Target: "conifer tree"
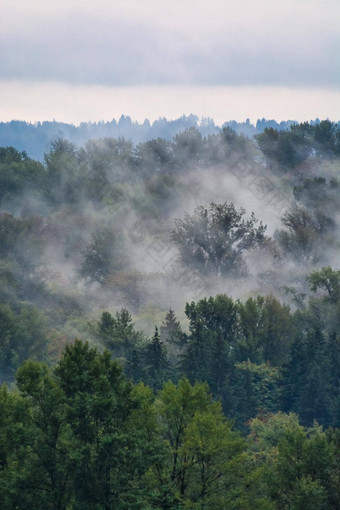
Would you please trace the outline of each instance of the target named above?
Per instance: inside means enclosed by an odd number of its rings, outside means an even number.
[[[154,334],[152,339],[146,349],[146,366],[145,370],[147,379],[147,383],[154,389],[160,389],[163,382],[167,379],[168,375],[168,370],[169,366],[166,349],[160,337],[157,326],[156,325]]]
[[[182,347],[185,341],[185,335],[184,335],[179,321],[177,321],[174,311],[170,308],[163,321],[160,330],[160,335],[163,341]]]

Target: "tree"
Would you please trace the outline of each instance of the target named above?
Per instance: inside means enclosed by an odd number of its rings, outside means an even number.
[[[304,179],[301,184],[294,186],[293,191],[295,199],[298,202],[308,209],[318,209],[327,212],[328,216],[334,215],[334,212],[340,210],[340,200],[338,187],[339,185],[338,181],[334,178],[327,181],[325,177],[313,177],[315,178]]]
[[[180,502],[186,508],[200,509],[219,508],[259,508],[255,496],[250,507],[247,498],[251,492],[247,468],[247,461],[244,452],[245,443],[239,433],[232,430],[232,424],[223,417],[220,404],[212,401],[205,383],[197,383],[192,386],[186,378],[182,378],[176,386],[170,382],[166,383],[156,399],[156,407],[161,426],[161,432],[167,446],[166,454],[162,464],[156,462],[153,466],[150,475],[150,483],[157,495],[157,500],[159,508],[181,508]],[[166,506],[170,499],[171,504]]]
[[[0,388],[0,492],[2,508],[23,510],[27,508],[65,510],[91,508],[106,510],[136,510],[147,507],[150,496],[144,477],[154,457],[159,458],[159,452],[163,452],[163,442],[159,438],[152,392],[143,385],[135,387],[126,379],[117,363],[111,360],[107,351],[101,354],[94,348],[78,340],[66,347],[63,357],[53,372],[44,364],[30,361],[25,362],[18,372],[17,381],[20,394],[9,394],[6,388]]]
[[[0,251],[0,256],[4,259],[15,261],[26,271],[33,272],[37,266],[41,255],[43,251],[42,234],[42,218],[37,218],[19,219],[8,213],[0,213],[0,236],[1,240]]]
[[[302,429],[297,415],[293,413],[284,413],[280,411],[274,414],[261,415],[255,418],[251,419],[249,424],[250,432],[249,437],[251,441],[250,447],[251,451],[269,462],[275,461],[277,453],[277,447],[280,441],[284,438],[287,431],[293,431]]]
[[[126,265],[123,263],[124,257],[122,234],[116,232],[110,227],[101,228],[97,233],[92,234],[91,239],[85,250],[83,257],[83,261],[80,270],[80,276],[88,279],[93,282],[97,282],[102,284],[106,281],[110,274],[121,269]]]
[[[9,391],[5,384],[0,387],[0,497],[1,503],[4,509],[16,508],[24,508],[18,506],[18,499],[25,500],[25,496],[18,490],[18,482],[20,479],[20,475],[24,470],[20,470],[22,463],[18,462],[17,453],[22,447],[23,453],[23,461],[27,460],[25,456],[26,451],[23,445],[23,438],[28,424],[27,415],[27,406],[23,399],[17,392]]]
[[[142,176],[147,177],[155,173],[162,173],[172,171],[173,163],[172,143],[162,138],[157,138],[137,145],[136,150],[137,163],[139,168],[138,169]]]
[[[270,490],[273,498],[281,508],[294,508],[301,510],[308,508],[319,510],[331,509],[328,491],[331,468],[333,464],[333,448],[328,442],[325,433],[316,425],[308,431],[303,429],[287,430],[278,445],[278,457],[270,479]]]
[[[278,144],[278,163],[284,168],[294,168],[304,162],[311,154],[313,150],[311,142],[311,127],[307,122],[299,124],[292,124],[289,130],[280,132]]]
[[[108,348],[113,349],[115,343],[122,343],[131,341],[136,334],[132,320],[132,318],[128,310],[123,308],[113,316],[107,311],[103,312],[98,323],[98,332],[102,335],[105,340],[106,346]]]
[[[334,243],[332,239],[335,227],[335,221],[326,215],[320,210],[308,210],[303,207],[296,206],[286,212],[282,219],[285,229],[277,232],[276,236],[279,244],[285,253],[290,255],[297,261],[303,264],[320,261],[324,255],[324,246],[326,242],[329,245]]]
[[[323,120],[314,126],[313,131],[313,137],[316,150],[318,155],[332,157],[339,154],[340,150],[340,133],[339,126],[332,122],[328,120]]]
[[[256,228],[257,221],[253,213],[248,220],[242,219],[246,211],[241,208],[238,212],[233,204],[219,204],[211,203],[207,210],[202,205],[196,208],[193,215],[186,214],[183,220],[175,219],[175,227],[170,233],[172,241],[178,246],[180,258],[183,264],[198,270],[204,275],[223,276],[227,274],[238,276],[246,273],[246,266],[242,256],[264,242],[266,227],[261,224]]]
[[[107,349],[123,364],[125,373],[129,377],[136,381],[141,379],[142,371],[141,363],[143,355],[144,339],[142,333],[136,331],[130,313],[124,308],[113,316],[108,312],[103,312],[100,319],[97,324],[97,330]]]
[[[111,359],[108,350],[101,354],[86,343],[77,340],[73,345],[67,346],[63,357],[55,369],[59,384],[65,395],[67,407],[67,419],[73,435],[72,463],[73,471],[74,494],[80,508],[89,507],[98,507],[106,510],[138,508],[139,495],[141,490],[139,483],[144,472],[148,467],[150,449],[144,439],[144,430],[135,427],[131,418],[133,412],[138,408],[139,404],[130,381],[126,379],[119,364]]]
[[[167,351],[169,366],[169,375],[172,381],[177,381],[182,374],[180,365],[182,357],[187,340],[187,335],[183,332],[179,321],[177,321],[174,311],[170,308],[164,319],[161,326],[160,331],[161,340],[165,342]]]
[[[69,465],[69,455],[71,443],[70,432],[65,422],[65,409],[63,393],[49,369],[43,364],[27,360],[20,368],[17,375],[17,383],[21,396],[21,400],[15,395],[11,396],[12,404],[9,409],[13,412],[12,416],[13,422],[5,424],[4,432],[8,434],[10,447],[1,483],[4,495],[4,500],[8,504],[3,508],[35,508],[39,510],[50,508],[57,510],[66,510],[71,502],[72,496],[71,479]],[[9,412],[6,408],[5,417]]]
[[[191,127],[175,135],[172,146],[174,163],[175,167],[179,169],[186,168],[197,168],[200,164],[202,149],[202,136],[196,127]]]
[[[320,424],[330,425],[331,420],[332,398],[334,387],[338,381],[331,381],[331,375],[328,340],[322,331],[318,323],[309,310],[304,317],[305,325],[301,324],[296,337],[292,345],[290,359],[284,369],[282,385],[283,393],[283,410],[291,410],[299,414],[304,425],[311,425],[316,419]]]
[[[176,345],[180,347],[184,345],[185,340],[185,336],[183,332],[179,321],[177,321],[174,311],[170,308],[166,315],[164,320],[162,323],[160,330],[161,339],[167,343]]]
[[[25,151],[19,152],[13,147],[0,147],[0,202],[3,207],[16,204],[16,207],[22,207],[22,196],[26,193],[31,196],[40,197],[46,192],[47,172],[42,164],[29,158]],[[25,208],[27,211],[27,206],[25,203]],[[26,204],[29,201],[25,200]]]
[[[111,195],[114,200],[120,197],[123,193],[119,187],[116,188],[116,184],[120,181],[128,181],[130,177],[130,172],[134,169],[135,163],[133,155],[133,143],[121,137],[117,138],[112,138],[106,137],[95,140],[88,140],[84,148],[80,149],[78,157],[81,165],[86,196],[96,204],[104,204]]]
[[[281,374],[279,369],[266,363],[260,364],[255,364],[248,361],[234,364],[236,368],[234,385],[235,387],[235,400],[237,401],[235,405],[235,417],[239,425],[243,428],[249,419],[259,414],[265,414],[278,412],[280,404],[280,384]]]
[[[320,270],[314,270],[306,279],[309,285],[311,290],[315,292],[320,289],[325,290],[328,295],[327,297],[331,303],[336,303],[340,301],[340,270],[334,270],[329,266],[323,268]]]
[[[144,371],[146,376],[146,381],[150,386],[154,390],[160,389],[164,381],[167,380],[169,371],[169,365],[166,348],[161,340],[157,327],[155,327],[155,332],[151,341],[145,348],[145,367]]]
[[[47,172],[47,176],[49,188],[46,192],[53,204],[70,203],[77,203],[84,186],[84,177],[81,166],[79,162],[78,152],[74,144],[64,138],[57,138],[51,142],[51,147],[49,152],[44,154],[44,159]]]
[[[187,303],[185,312],[190,322],[190,334],[187,345],[182,357],[182,369],[184,374],[193,382],[198,380],[207,382],[215,396],[221,399],[225,410],[229,411],[232,404],[232,383],[234,368],[234,359],[236,336],[238,327],[237,318],[237,305],[232,299],[225,295],[219,295],[214,298],[202,299],[197,302]]]
[[[5,381],[10,382],[14,380],[15,373],[23,361],[29,358],[42,359],[45,357],[48,343],[46,325],[44,319],[37,309],[30,305],[18,305],[13,309],[7,304],[0,304],[0,381]]]
[[[262,133],[255,135],[255,139],[260,149],[265,156],[268,167],[274,170],[276,169],[285,170],[293,168],[299,165],[309,157],[312,151],[311,135],[312,129],[308,123],[294,124],[290,126],[289,130],[281,131],[271,127],[266,127]]]
[[[285,304],[281,304],[273,295],[267,296],[259,296],[255,299],[250,297],[245,303],[238,302],[239,322],[239,330],[236,349],[236,359],[239,361],[249,360],[254,363],[268,362],[276,366],[281,366],[288,360],[292,338],[294,333],[293,320],[289,307]]]
[[[269,495],[274,504],[274,508],[303,510],[309,508],[320,510],[331,509],[335,510],[339,508],[339,501],[336,439],[332,433],[326,434],[316,422],[311,428],[302,427],[299,423],[297,415],[278,413],[277,414],[252,420],[250,437],[254,454],[254,461],[262,463],[263,477]]]

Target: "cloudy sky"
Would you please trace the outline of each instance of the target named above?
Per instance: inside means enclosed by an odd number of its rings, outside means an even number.
[[[172,118],[191,113],[213,117],[217,123],[232,119],[241,120],[263,118],[309,120],[316,117],[340,120],[340,0],[95,0],[1,0],[0,65],[0,121],[15,119],[34,121],[55,119],[68,122],[110,120],[124,114],[140,121],[147,117],[152,120],[161,116]]]

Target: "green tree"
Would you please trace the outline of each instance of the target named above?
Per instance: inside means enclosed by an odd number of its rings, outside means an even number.
[[[237,328],[237,306],[232,299],[224,295],[219,295],[214,298],[202,299],[195,303],[187,303],[185,312],[190,322],[190,333],[186,350],[183,355],[182,369],[191,381],[199,380],[208,382],[214,394],[223,400],[225,409],[230,409],[230,384],[232,377],[234,362],[234,356]]]
[[[169,373],[169,365],[166,348],[161,340],[157,327],[155,327],[155,331],[151,341],[145,348],[145,364],[144,371],[147,385],[148,383],[153,390],[160,389],[164,381],[167,380]]]
[[[242,219],[246,211],[241,208],[238,212],[233,204],[219,204],[211,203],[207,210],[202,205],[196,208],[193,215],[186,214],[183,220],[179,219],[175,220],[175,227],[171,232],[171,239],[178,246],[180,258],[183,264],[198,270],[203,274],[219,276],[228,274],[239,275],[246,273],[246,266],[242,256],[265,241],[265,228],[260,221],[259,227],[255,226],[257,222],[253,212],[248,220]]]
[[[202,143],[202,135],[195,127],[191,127],[175,135],[172,146],[174,164],[177,169],[187,168],[198,168],[200,164],[203,144]]]
[[[333,463],[333,448],[328,442],[325,433],[315,425],[310,431],[299,429],[292,431],[287,431],[278,445],[278,458],[272,473],[270,489],[273,498],[281,508],[296,508],[296,510],[302,510],[311,506],[317,510],[325,510],[330,508],[329,504],[328,491],[330,474]]]
[[[254,364],[249,361],[234,364],[236,368],[234,384],[235,388],[235,397],[234,412],[237,423],[240,427],[244,428],[249,419],[259,414],[265,414],[278,412],[280,404],[280,384],[281,374],[279,369],[268,364]]]
[[[67,346],[64,355],[55,370],[61,388],[65,393],[68,412],[67,417],[73,436],[74,443],[72,457],[74,477],[74,494],[81,508],[88,506],[108,510],[115,508],[121,509],[139,508],[138,504],[131,503],[135,495],[137,503],[141,489],[139,485],[141,475],[148,466],[148,446],[145,442],[144,431],[132,427],[131,414],[139,405],[133,394],[132,384],[125,378],[119,365],[111,359],[107,350],[102,354],[87,344],[77,341],[73,345]]]
[[[276,237],[279,244],[285,253],[291,256],[297,261],[303,264],[319,262],[324,256],[324,250],[325,242],[328,246],[333,244],[333,238],[335,226],[334,220],[320,210],[315,209],[309,210],[303,207],[295,206],[282,217],[282,222],[285,228],[276,233]]]
[[[192,386],[187,379],[182,378],[176,386],[170,382],[166,383],[156,399],[156,408],[160,421],[162,434],[167,446],[166,456],[162,464],[155,463],[149,475],[149,482],[156,492],[159,508],[182,508],[193,508],[197,509],[232,508],[260,508],[254,496],[251,507],[247,498],[251,491],[248,477],[247,462],[244,450],[245,444],[239,433],[232,430],[231,423],[223,417],[220,404],[212,401],[208,393],[208,386],[200,382]],[[244,492],[247,485],[248,493]]]
[[[279,131],[271,127],[266,127],[262,133],[255,135],[255,139],[260,149],[265,157],[267,166],[272,170],[278,170],[282,171],[296,167],[308,158],[312,152],[313,148],[312,143],[312,128],[307,122],[300,124],[294,124],[290,126],[289,130],[283,131]]]
[[[313,127],[313,135],[314,145],[318,155],[325,157],[333,157],[339,154],[340,150],[340,133],[339,126],[332,122],[328,120],[323,120],[319,123]]]
[[[45,166],[47,170],[47,177],[49,187],[47,193],[48,197],[53,204],[71,203],[73,204],[78,203],[83,191],[84,185],[84,175],[78,157],[78,152],[74,144],[64,138],[57,138],[51,142],[51,146],[49,152],[45,153],[44,158]]]
[[[0,388],[0,498],[2,506],[5,510],[12,508],[17,504],[17,508],[23,508],[18,505],[17,499],[21,497],[17,494],[18,490],[17,484],[20,479],[20,470],[22,463],[18,462],[17,454],[22,446],[23,454],[23,459],[25,462],[25,449],[22,445],[28,423],[27,416],[27,406],[23,399],[17,392],[9,391],[6,385],[3,384]],[[22,494],[21,498],[26,499]],[[25,472],[25,468],[21,471]]]
[[[94,282],[104,284],[111,274],[126,267],[126,260],[124,252],[124,241],[121,233],[117,233],[110,227],[104,227],[97,232],[91,235],[91,239],[83,255],[83,261],[80,270],[80,276]]]
[[[241,362],[249,359],[252,363],[258,363],[269,362],[274,365],[281,366],[288,361],[292,339],[294,332],[294,324],[290,309],[286,304],[281,304],[273,295],[267,296],[259,296],[255,299],[250,297],[245,303],[239,302],[238,307],[240,330],[239,328],[236,350],[236,359]]]
[[[320,325],[307,323],[307,326],[299,331],[297,336],[292,345],[291,357],[283,372],[283,406],[284,410],[291,410],[299,414],[304,425],[311,425],[315,419],[325,425],[329,425],[331,420],[332,398],[333,390],[338,386],[338,381],[333,381],[329,378],[331,374],[328,339],[320,329]],[[305,318],[306,321],[314,321],[310,313]]]
[[[132,142],[121,138],[112,138],[106,137],[98,140],[88,140],[84,147],[78,151],[78,156],[82,173],[86,196],[98,206],[105,204],[107,200],[113,199],[113,205],[116,205],[116,201],[121,199],[123,194],[120,186],[116,187],[117,184],[122,181],[129,182],[131,172],[135,167],[135,161]]]
[[[3,489],[4,493],[4,500],[8,504],[3,508],[27,508],[65,510],[69,507],[72,497],[69,466],[69,453],[71,442],[69,430],[65,422],[65,410],[63,394],[53,376],[45,365],[31,361],[26,361],[18,371],[17,382],[22,398],[21,400],[14,395],[11,399],[13,404],[5,412],[5,416],[10,410],[16,422],[5,424],[5,435],[7,431],[10,448],[10,452],[6,462],[6,468],[2,474],[4,481]]]
[[[47,172],[42,164],[28,157],[25,151],[20,152],[12,147],[0,147],[0,203],[4,206],[8,206],[22,208],[22,196],[26,193],[37,198],[41,198],[45,194],[47,186]],[[26,212],[29,201],[26,199]]]
[[[43,359],[46,355],[48,345],[46,324],[44,319],[37,309],[30,305],[17,305],[16,310],[11,308],[8,304],[0,304],[0,381],[13,381],[15,373],[23,361],[29,358]]]
[[[144,345],[146,342],[142,333],[135,330],[135,327],[130,314],[127,310],[123,308],[113,316],[108,312],[103,312],[100,319],[97,324],[97,330],[107,349],[117,358],[123,363],[126,375],[136,381],[140,380],[142,376],[142,362]]]
[[[320,289],[324,290],[328,293],[328,298],[332,303],[336,303],[340,301],[340,270],[334,270],[328,266],[318,270],[312,271],[312,273],[307,277],[307,281],[310,286],[310,289],[315,292]]]
[[[17,262],[21,268],[25,271],[33,273],[39,263],[43,250],[43,243],[41,238],[42,234],[42,218],[37,218],[19,219],[8,213],[0,213],[0,236],[1,240],[0,251],[0,257],[6,260]]]
[[[177,321],[174,311],[171,308],[167,313],[160,328],[160,332],[161,340],[165,342],[167,350],[169,365],[169,372],[171,380],[177,381],[181,374],[181,362],[184,350],[187,340],[187,336],[183,331],[179,321]]]
[[[161,339],[167,343],[176,345],[180,347],[184,346],[185,340],[185,336],[183,332],[179,321],[177,321],[174,311],[170,308],[166,315],[164,320],[162,323],[160,330]]]
[[[162,173],[171,171],[173,167],[173,158],[172,143],[162,138],[158,138],[137,145],[136,150],[136,154],[138,169],[138,173],[142,172],[142,175],[146,177],[150,175],[150,173]]]
[[[332,216],[336,210],[339,210],[340,206],[339,192],[338,188],[339,184],[337,180],[333,178],[328,181],[325,177],[315,177],[313,178],[304,179],[299,185],[294,186],[293,191],[295,200],[308,209],[321,209],[327,212],[328,216]]]
[[[268,494],[277,508],[303,510],[307,508],[322,510],[339,508],[338,474],[336,444],[333,436],[324,432],[316,422],[310,429],[301,426],[296,415],[292,414],[286,415],[282,413],[274,415],[252,420],[251,425],[251,448],[254,452],[254,460],[262,465],[263,475]]]
[[[34,508],[40,509],[53,508],[57,510],[78,510],[91,507],[99,510],[147,508],[150,497],[146,483],[145,475],[153,459],[159,459],[164,449],[158,430],[152,392],[142,384],[135,387],[125,378],[119,365],[111,360],[108,351],[102,353],[77,340],[73,345],[68,345],[62,358],[53,373],[43,364],[30,361],[25,362],[18,372],[17,382],[21,396],[9,394],[6,388],[0,388],[0,484],[1,506],[4,510]]]

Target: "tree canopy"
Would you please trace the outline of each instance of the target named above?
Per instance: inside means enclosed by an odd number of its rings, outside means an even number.
[[[243,208],[237,210],[232,203],[217,204],[212,202],[208,208],[201,206],[197,207],[192,215],[186,214],[184,218],[175,220],[175,227],[171,232],[171,238],[178,247],[181,260],[184,264],[197,269],[204,275],[213,275],[217,276],[226,274],[237,275],[246,273],[246,267],[244,259],[244,254],[260,245],[266,240],[265,234],[266,228],[260,221],[258,228],[256,225],[258,221],[253,212],[248,220],[242,217],[247,213]]]

